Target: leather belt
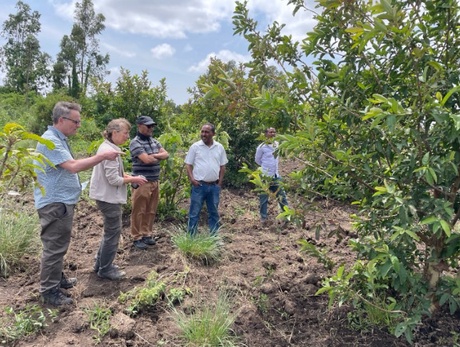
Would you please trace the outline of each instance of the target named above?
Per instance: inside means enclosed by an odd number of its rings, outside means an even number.
[[[202,184],[209,185],[215,185],[219,183],[219,180],[215,180],[217,181],[208,182],[204,181],[198,181]]]

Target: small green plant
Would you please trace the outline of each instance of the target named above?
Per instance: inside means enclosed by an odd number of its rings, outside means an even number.
[[[261,314],[266,314],[268,311],[270,303],[269,302],[269,298],[267,294],[261,293],[260,293],[258,297],[254,297],[253,300],[258,310]]]
[[[96,304],[91,308],[84,309],[87,315],[89,320],[90,328],[98,333],[92,337],[97,343],[101,342],[103,337],[110,331],[110,319],[113,313],[111,309],[106,307],[103,305]]]
[[[186,345],[195,346],[206,346],[210,347],[219,346],[235,346],[236,343],[235,338],[231,333],[231,328],[235,319],[235,315],[231,313],[230,298],[226,295],[220,295],[214,306],[203,305],[202,307],[197,308],[193,314],[189,315],[173,309],[173,316],[176,323],[181,331],[181,335]]]
[[[47,326],[47,320],[54,320],[57,316],[57,311],[50,309],[43,311],[39,305],[26,305],[23,309],[16,312],[12,307],[7,307],[5,311],[7,315],[0,320],[0,340],[1,344],[9,344],[23,337],[37,332]]]
[[[148,276],[146,281],[143,287],[136,287],[129,291],[125,293],[121,293],[117,299],[122,303],[128,303],[127,312],[132,316],[137,314],[143,309],[154,306],[157,302],[161,300],[165,292],[166,284],[162,281],[158,281],[158,274],[153,270]]]
[[[37,215],[22,211],[7,209],[0,206],[0,276],[7,277],[14,267],[18,265],[24,254],[34,254],[39,249],[38,234],[37,230],[39,226]]]
[[[219,235],[200,234],[192,235],[184,231],[179,231],[172,234],[172,242],[179,250],[182,253],[187,257],[204,261],[204,262],[209,263],[212,261],[216,261],[221,257],[222,240]]]
[[[299,240],[298,242],[301,246],[301,251],[306,253],[315,258],[322,264],[324,265],[327,270],[332,270],[335,265],[334,261],[330,258],[327,255],[327,254],[326,250],[320,250],[314,245],[303,239],[304,240]]]
[[[191,293],[190,289],[188,288],[170,288],[167,294],[167,299],[169,304],[173,306],[182,303],[185,298],[186,295],[190,295]]]

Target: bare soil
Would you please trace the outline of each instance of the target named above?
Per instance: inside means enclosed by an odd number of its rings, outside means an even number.
[[[348,319],[352,309],[347,306],[328,308],[328,296],[316,296],[315,292],[320,288],[322,279],[332,273],[315,259],[301,252],[298,239],[310,239],[335,262],[334,273],[339,264],[352,262],[355,256],[346,245],[354,236],[349,220],[350,208],[322,201],[306,215],[306,224],[300,227],[291,224],[286,226],[274,219],[279,208],[271,201],[269,207],[272,218],[269,227],[262,227],[259,222],[257,196],[249,190],[233,191],[223,189],[221,198],[223,254],[219,261],[208,264],[184,258],[172,245],[170,232],[176,232],[183,221],[158,222],[153,229],[158,243],[145,251],[134,249],[129,239],[129,219],[127,215],[116,263],[127,272],[127,278],[118,282],[99,279],[93,271],[94,258],[103,230],[102,219],[93,203],[82,200],[78,206],[71,245],[65,260],[65,271],[68,276],[78,278],[78,285],[66,292],[75,300],[75,305],[60,309],[57,321],[48,325],[40,334],[27,337],[17,342],[15,346],[93,346],[96,332],[90,328],[85,309],[104,304],[112,309],[114,329],[100,342],[99,346],[184,346],[166,300],[159,302],[156,307],[129,318],[124,307],[117,299],[119,295],[143,284],[148,274],[154,269],[169,286],[188,288],[191,294],[176,309],[191,312],[204,303],[213,304],[221,291],[232,293],[232,308],[237,317],[233,327],[233,334],[237,336],[240,346],[260,347],[316,346],[410,346],[403,338],[396,338],[384,329],[369,328],[364,331],[352,329]],[[11,306],[18,309],[29,303],[38,303],[39,259],[36,255],[23,259],[26,265],[23,270],[6,279],[0,279],[0,308]],[[456,340],[460,333],[460,318],[441,312],[423,322],[415,337],[414,346],[460,346]],[[321,238],[315,239],[316,226],[320,226]]]

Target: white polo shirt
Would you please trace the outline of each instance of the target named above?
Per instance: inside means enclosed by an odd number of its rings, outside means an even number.
[[[185,163],[193,166],[193,176],[197,181],[214,182],[218,180],[219,178],[220,167],[226,165],[228,161],[225,150],[221,144],[215,141],[209,148],[202,140],[194,143],[190,148],[185,159]]]

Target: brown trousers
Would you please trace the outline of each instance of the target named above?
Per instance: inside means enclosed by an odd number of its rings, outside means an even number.
[[[143,237],[151,236],[153,225],[155,218],[160,196],[159,181],[148,182],[140,186],[136,189],[132,191],[132,201],[131,224],[131,234],[133,241],[139,240]]]

